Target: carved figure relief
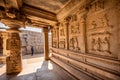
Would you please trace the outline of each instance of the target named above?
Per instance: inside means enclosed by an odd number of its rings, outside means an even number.
[[[65,39],[61,39],[59,43],[59,48],[60,48],[64,49],[65,47]]]
[[[69,44],[70,50],[73,50],[80,51],[80,48],[78,44],[79,44],[78,39],[77,37],[74,37],[70,39],[70,46]]]
[[[104,0],[97,0],[93,2],[89,7],[89,8],[92,12],[97,11],[103,9],[104,9]]]
[[[71,18],[70,23],[70,27],[71,31],[70,29],[71,34],[79,34],[80,32],[80,24],[77,18],[77,15],[73,15]]]
[[[96,22],[94,21],[92,21],[91,26],[92,24],[91,29],[95,29],[97,26]]]
[[[109,56],[107,55],[111,56],[112,53],[110,49],[111,49],[110,41],[111,35],[112,37],[112,32],[111,32],[113,27],[115,27],[109,23],[110,21],[109,20],[109,16],[105,13],[101,13],[103,14],[99,14],[99,16],[97,16],[94,18],[90,18],[90,27],[88,27],[88,34],[90,35],[87,36],[88,38],[89,49],[88,50],[92,53],[94,53],[102,55],[106,55]],[[89,41],[90,39],[90,43]]]
[[[103,39],[99,37],[97,38],[93,38],[91,42],[92,45],[91,50],[94,51],[105,52],[111,54],[110,50],[110,46],[109,37],[104,37]]]
[[[101,19],[102,27],[111,27],[112,29],[113,26],[109,24],[109,22],[107,14],[104,14],[102,18],[99,19]]]
[[[56,48],[57,46],[57,41],[53,41],[53,47]]]

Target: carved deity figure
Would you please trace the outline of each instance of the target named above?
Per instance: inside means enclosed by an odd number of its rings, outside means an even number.
[[[106,36],[104,39],[104,43],[103,41],[104,45],[103,51],[110,53],[111,53],[110,50],[110,45],[109,40]]]
[[[96,22],[94,21],[92,21],[91,26],[92,24],[91,29],[95,29],[97,26]]]
[[[92,50],[95,51],[101,51],[101,43],[102,43],[100,38],[96,39],[92,39],[92,43],[91,41],[92,45]]]
[[[76,34],[80,33],[80,27],[79,20],[78,22],[77,16],[73,16],[72,18],[71,27],[71,34]]]
[[[75,38],[71,38],[70,41],[70,49],[73,50],[79,51],[80,49],[78,45],[78,41],[77,37],[73,37]]]
[[[104,18],[100,18],[102,23],[102,27],[111,27],[112,29],[113,26],[109,24],[109,20],[107,14],[106,14],[102,17]]]
[[[59,47],[61,48],[65,48],[65,39],[61,40],[59,43]]]

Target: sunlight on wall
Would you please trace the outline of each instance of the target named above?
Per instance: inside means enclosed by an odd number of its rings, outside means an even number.
[[[18,30],[26,30],[38,32],[42,32],[42,29],[40,28],[28,27],[28,26],[25,28],[21,28]],[[7,31],[5,30],[10,28],[9,27],[4,25],[4,24],[0,22],[0,31]]]
[[[40,28],[28,27],[28,26],[25,28],[21,28],[18,30],[26,30],[38,32],[42,32],[42,29]]]
[[[9,27],[4,25],[4,24],[0,22],[0,31],[7,31],[5,30],[10,28]]]

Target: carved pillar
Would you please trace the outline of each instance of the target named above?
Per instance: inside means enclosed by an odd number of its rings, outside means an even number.
[[[84,14],[81,18],[81,24],[83,27],[83,40],[85,45],[83,45],[84,47],[84,53],[88,52],[87,51],[87,41],[86,28],[86,16]]]
[[[7,44],[6,42],[7,48],[8,52],[9,50],[8,55],[9,55],[6,59],[6,64],[7,62],[6,69],[7,67],[6,71],[7,69],[7,74],[17,73],[21,72],[22,68],[21,53],[21,43],[20,39],[19,32],[18,28],[12,28],[8,30],[7,31],[8,35]]]
[[[59,27],[57,27],[57,48],[59,48]]]
[[[48,35],[48,28],[43,28],[44,36],[44,58],[45,60],[49,60],[49,48]]]
[[[6,45],[7,47],[6,43],[7,37],[7,33],[4,33],[3,36],[3,55],[7,55],[7,54]]]
[[[66,49],[69,50],[69,22],[66,22],[66,42],[67,44]]]

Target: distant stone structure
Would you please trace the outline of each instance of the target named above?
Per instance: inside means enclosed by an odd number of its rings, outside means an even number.
[[[44,43],[43,38],[44,40],[43,36],[43,33],[42,32],[40,33],[41,32],[36,32],[25,30],[21,30],[20,36],[22,44],[22,48],[21,51],[22,49],[22,54],[25,55],[31,54],[31,46],[33,46],[34,50],[34,54],[41,53],[45,52],[44,51]]]

